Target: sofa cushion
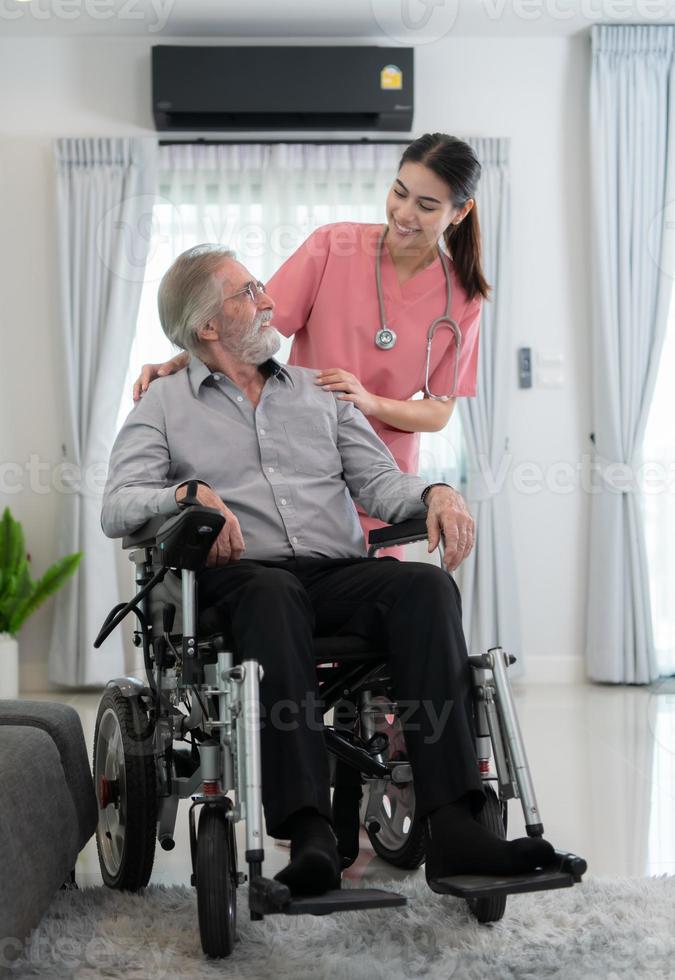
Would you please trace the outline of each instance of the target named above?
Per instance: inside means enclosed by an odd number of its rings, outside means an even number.
[[[98,818],[98,809],[81,721],[77,712],[70,706],[62,703],[27,700],[0,700],[0,725],[20,726],[24,725],[42,729],[51,736],[59,752],[64,775],[76,810],[78,831],[78,850],[82,849],[95,831]]]
[[[80,833],[76,809],[66,782],[61,756],[51,735],[41,729],[25,725],[11,726],[5,724],[0,729],[0,872],[2,878],[0,893],[0,938],[23,939],[38,923],[77,860]]]

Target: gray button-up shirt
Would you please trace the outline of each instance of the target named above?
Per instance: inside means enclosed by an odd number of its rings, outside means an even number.
[[[269,361],[263,366],[268,375],[257,408],[225,374],[211,371],[202,361],[193,356],[187,369],[154,382],[128,416],[114,444],[103,502],[102,527],[107,536],[118,537],[136,530],[152,516],[178,513],[174,492],[181,483],[193,478],[207,482],[239,519],[246,548],[245,559],[280,559],[296,557],[357,557],[365,554],[364,541],[353,500],[367,513],[390,523],[427,514],[419,496],[427,484],[420,477],[401,473],[389,451],[358,408],[315,385],[316,371]]]

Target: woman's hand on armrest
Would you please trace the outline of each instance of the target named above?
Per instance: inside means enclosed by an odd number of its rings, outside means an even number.
[[[165,362],[154,364],[145,364],[142,369],[141,373],[134,383],[133,390],[133,399],[136,403],[148,387],[157,377],[166,376],[173,374],[187,366],[189,360],[189,356],[187,352],[186,351]]]

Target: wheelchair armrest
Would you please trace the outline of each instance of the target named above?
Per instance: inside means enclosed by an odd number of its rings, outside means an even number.
[[[123,537],[122,544],[123,549],[138,548],[150,548],[156,545],[156,537],[159,530],[167,521],[166,515],[160,515],[149,520],[138,529],[130,534]]]
[[[396,546],[427,539],[427,533],[426,518],[411,519],[369,532],[368,541],[370,550]]]
[[[225,522],[225,516],[216,508],[190,506],[169,518],[163,517],[153,518],[137,531],[123,539],[123,547],[155,549],[159,563],[165,566],[196,571],[202,567],[213,544]]]

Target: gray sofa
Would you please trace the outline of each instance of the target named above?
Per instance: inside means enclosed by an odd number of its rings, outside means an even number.
[[[59,888],[73,873],[78,854],[95,831],[98,817],[97,804],[80,717],[73,708],[65,704],[24,700],[0,701],[0,939],[11,937],[21,941],[37,925]]]

